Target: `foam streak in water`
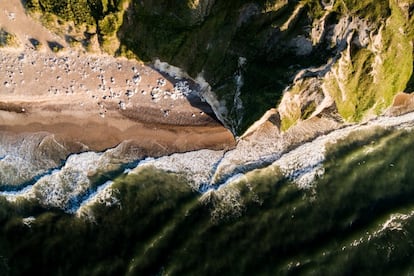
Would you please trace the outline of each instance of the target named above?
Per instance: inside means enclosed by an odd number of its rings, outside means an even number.
[[[323,163],[325,159],[326,146],[346,137],[353,132],[357,130],[367,130],[377,127],[403,127],[405,128],[414,126],[414,113],[412,113],[396,118],[382,117],[364,124],[349,126],[319,137],[312,141],[304,144],[291,151],[280,156],[271,156],[271,159],[276,159],[270,166],[278,167],[284,175],[293,181],[301,188],[311,188],[315,178],[322,176],[324,173]],[[185,174],[192,183],[194,189],[205,195],[212,193],[219,193],[221,198],[228,198],[222,195],[230,191],[233,195],[237,189],[232,184],[236,183],[245,177],[245,173],[237,173],[227,176],[221,183],[214,183],[212,177],[216,171],[220,163],[225,159],[227,154],[206,150],[191,152],[163,157],[155,159],[149,158],[141,161],[135,169],[131,170],[131,173],[139,173],[138,169],[148,165],[169,172]],[[252,171],[258,167],[260,162],[269,164],[269,160],[265,158],[258,160],[254,167],[249,168],[249,163],[237,165],[240,167],[247,167],[240,170],[245,172]],[[232,196],[230,201],[233,203],[236,197]],[[232,187],[230,190],[225,187]]]
[[[85,206],[89,206],[92,202],[101,201],[105,199],[113,199],[111,182],[107,182],[96,190],[91,188],[90,175],[94,175],[99,171],[110,171],[114,169],[113,164],[115,156],[110,154],[110,150],[104,153],[87,152],[70,156],[62,168],[42,177],[34,184],[17,191],[4,192],[0,193],[10,201],[15,201],[19,198],[35,198],[44,206],[60,208],[69,212],[79,213]],[[332,132],[302,145],[291,151],[280,156],[270,166],[280,169],[285,176],[289,178],[302,188],[311,188],[315,178],[324,174],[323,165],[325,154],[326,146],[346,137],[354,131],[370,130],[377,127],[414,128],[414,112],[398,117],[382,117],[363,124],[346,127]],[[139,168],[150,166],[169,172],[182,174],[186,176],[194,189],[202,193],[206,194],[220,190],[220,194],[225,193],[227,187],[243,178],[245,173],[255,169],[260,162],[265,162],[267,167],[269,161],[265,158],[257,161],[255,167],[249,167],[249,163],[240,163],[236,165],[243,173],[239,173],[235,169],[235,173],[226,177],[218,184],[213,181],[212,177],[221,163],[226,161],[226,157],[229,152],[206,150],[190,152],[157,158],[148,158],[138,163],[129,173],[139,173]],[[230,152],[238,151],[237,147]]]
[[[72,210],[72,213],[75,213],[79,217],[87,217],[91,220],[93,220],[93,215],[90,211],[89,207],[97,203],[105,204],[106,208],[114,205],[121,204],[115,195],[116,191],[113,188],[114,181],[106,181],[103,185],[99,186],[97,190],[93,193],[88,196],[88,197]]]
[[[33,190],[34,185],[29,185],[31,186],[27,186],[22,189],[18,191],[8,191],[0,192],[0,195],[5,197],[8,201],[12,202],[16,202],[18,200],[16,199],[23,198],[28,199],[35,198],[34,188]]]
[[[184,174],[191,183],[193,190],[200,190],[202,187],[210,184],[210,180],[214,172],[213,171],[217,164],[223,157],[224,151],[202,150],[196,151],[161,157],[156,159],[147,159],[139,163],[137,169],[147,166],[151,166],[169,172]]]
[[[271,166],[277,167],[281,169],[284,175],[296,183],[300,188],[310,188],[316,177],[324,175],[323,164],[325,157],[326,146],[329,144],[335,144],[337,140],[345,138],[353,132],[356,131],[362,131],[377,128],[375,127],[390,128],[400,128],[409,129],[414,127],[414,112],[397,117],[381,117],[362,124],[349,126],[341,129],[335,130],[325,135],[321,136],[310,142],[303,144],[281,156],[277,160],[273,162]],[[247,166],[245,164],[241,164],[239,167]],[[232,183],[227,180],[226,183]],[[251,170],[245,169],[246,172]]]

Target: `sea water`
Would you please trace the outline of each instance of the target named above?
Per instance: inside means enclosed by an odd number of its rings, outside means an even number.
[[[324,150],[324,161],[318,160],[318,170],[323,170],[311,179],[311,185],[301,186],[294,177],[285,174],[283,166],[277,164],[250,172],[217,189],[201,193],[188,184],[185,176],[166,172],[147,165],[136,173],[126,173],[112,180],[111,185],[116,191],[117,203],[109,206],[100,201],[91,207],[94,219],[90,220],[39,205],[30,198],[10,202],[0,197],[0,275],[19,275],[38,272],[43,275],[258,275],[383,274],[406,274],[414,271],[412,260],[414,250],[414,132],[401,128],[395,129],[375,128],[369,130],[352,132],[328,144]]]

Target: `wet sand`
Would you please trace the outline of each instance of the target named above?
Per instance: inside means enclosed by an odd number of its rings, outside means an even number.
[[[0,132],[17,133],[45,131],[56,135],[59,140],[75,149],[100,151],[113,147],[126,140],[132,140],[150,152],[152,147],[157,153],[163,149],[166,154],[206,148],[211,149],[231,149],[235,143],[233,136],[216,118],[210,106],[198,97],[198,85],[189,79],[178,79],[159,72],[148,66],[130,60],[101,55],[92,57],[73,52],[59,54],[38,52],[31,49],[26,49],[22,52],[2,52],[0,67]]]
[[[60,37],[50,31],[26,14],[20,1],[0,2],[0,26],[10,33],[14,34],[19,42],[19,46],[0,48],[0,134],[16,134],[42,132],[52,133],[59,141],[74,152],[86,150],[102,151],[108,148],[114,147],[124,141],[131,141],[149,153],[164,154],[188,151],[205,148],[212,149],[228,149],[235,145],[234,137],[216,118],[209,105],[198,98],[198,85],[190,80],[171,76],[139,62],[97,53],[86,53],[81,49],[73,49]],[[63,46],[63,50],[56,53],[47,45],[52,42]],[[32,42],[37,41],[43,46],[36,49]]]

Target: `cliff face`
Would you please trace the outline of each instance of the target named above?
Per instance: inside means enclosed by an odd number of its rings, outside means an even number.
[[[300,1],[273,0],[248,2],[239,0],[224,1],[204,0],[175,1],[171,0],[113,1],[87,1],[84,19],[67,16],[55,1],[37,0],[28,0],[26,6],[33,11],[38,10],[87,25],[97,35],[103,49],[118,54],[134,55],[147,62],[157,58],[184,69],[193,77],[202,76],[208,83],[218,99],[216,112],[236,134],[240,134],[272,107],[278,106],[282,131],[299,122],[315,116],[328,108],[334,117],[339,114],[342,119],[349,122],[360,121],[382,113],[391,103],[396,93],[412,89],[413,45],[413,0],[365,1],[318,1],[314,0]],[[65,6],[73,9],[74,4],[69,3]]]
[[[390,105],[395,94],[405,89],[412,72],[412,2],[408,1],[322,1],[257,1],[249,3],[238,1],[215,2],[211,1],[195,1],[177,4],[172,1],[143,1],[131,5],[131,16],[124,23],[120,37],[122,42],[144,59],[157,57],[184,68],[193,76],[201,73],[227,108],[226,121],[237,133],[241,132],[267,110],[281,101],[279,109],[282,120],[282,129],[286,129],[297,122],[315,116],[327,107],[334,107],[345,121],[359,121],[381,113]]]
[[[4,76],[0,109],[0,233],[0,275],[52,274],[73,275],[109,274],[114,275],[216,275],[262,274],[267,275],[348,273],[352,271],[391,275],[414,270],[412,259],[414,252],[414,173],[414,94],[399,93],[413,91],[413,0],[330,0],[274,1],[209,0],[23,0],[28,11],[62,37],[45,35],[29,41],[24,31],[16,35],[37,50],[0,49]],[[196,90],[189,92],[196,83],[174,77],[187,76],[186,72],[198,81],[204,96],[219,116],[239,137],[234,148],[222,146],[223,150],[206,150],[206,142],[198,152],[186,147],[209,137],[213,147],[220,147],[217,137],[225,137],[209,129],[199,132],[187,127],[191,119],[205,127],[210,108],[201,112]],[[163,74],[146,80],[150,71],[140,71],[136,62],[94,55],[81,55],[76,51],[48,53],[60,49],[57,42],[89,51],[139,58],[149,62]],[[88,131],[106,143],[124,142],[115,147],[78,142]],[[84,80],[96,80],[88,91],[83,88],[70,72],[83,72]],[[125,121],[157,116],[162,121],[144,120],[152,129],[146,129]],[[180,114],[170,134],[162,129],[162,122],[172,123],[175,112]],[[183,108],[190,94],[197,100],[194,109]],[[6,49],[10,46],[10,33],[2,34]],[[54,89],[49,91],[44,79],[52,80]],[[103,88],[107,82],[121,96]],[[58,91],[61,106],[52,106]],[[40,114],[29,99],[40,102]],[[69,139],[55,134],[57,126]],[[386,116],[366,121],[386,110]],[[56,40],[49,50],[40,46]],[[108,94],[118,100],[102,102]],[[0,10],[13,17],[4,7],[0,0]],[[65,124],[58,124],[60,116],[65,116]],[[37,34],[33,25],[23,23]],[[166,84],[171,79],[180,85]],[[83,96],[95,100],[83,102]],[[19,95],[19,102],[11,101]]]

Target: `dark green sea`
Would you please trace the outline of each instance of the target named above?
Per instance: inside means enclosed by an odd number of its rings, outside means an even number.
[[[125,174],[115,178],[114,191],[119,202],[109,207],[102,203],[93,205],[94,220],[89,220],[65,213],[61,210],[47,209],[30,200],[20,200],[12,204],[0,196],[0,275],[408,275],[414,272],[414,132],[401,129],[388,130],[377,129],[376,131],[351,133],[348,137],[332,142],[328,148],[323,166],[324,173],[318,175],[310,187],[302,188],[276,169],[265,168],[252,172],[231,187],[219,187],[224,191],[228,189],[228,198],[215,191],[202,194],[190,188],[185,176],[164,172],[150,167],[141,169],[138,174]],[[230,189],[237,190],[232,197]]]

